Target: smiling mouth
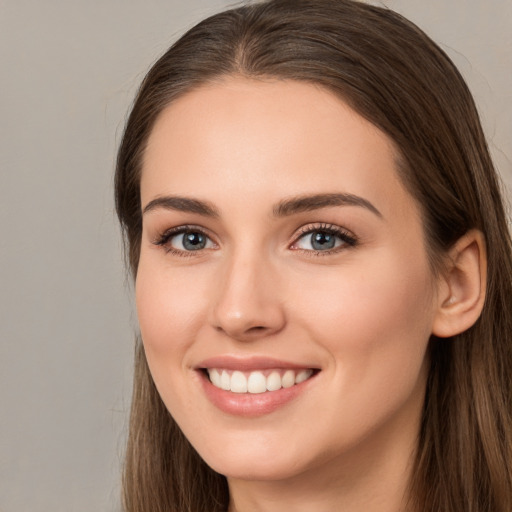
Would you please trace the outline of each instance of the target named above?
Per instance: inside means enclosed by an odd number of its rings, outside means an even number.
[[[283,388],[290,388],[307,380],[315,374],[315,369],[289,369],[283,370],[277,369],[267,370],[245,371],[231,370],[219,368],[206,368],[205,370],[213,386],[222,390],[240,394],[247,393],[258,394],[277,391]]]

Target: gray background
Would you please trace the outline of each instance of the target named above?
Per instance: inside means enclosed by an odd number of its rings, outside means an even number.
[[[201,18],[233,2],[205,0],[88,0],[0,0],[0,286],[0,512],[97,512],[119,510],[119,479],[130,394],[133,335],[136,325],[130,299],[131,291],[123,270],[119,237],[113,211],[112,173],[115,150],[134,91],[148,67],[178,35]],[[382,2],[406,15],[427,31],[455,60],[475,94],[495,160],[510,191],[512,184],[512,0],[391,0]]]

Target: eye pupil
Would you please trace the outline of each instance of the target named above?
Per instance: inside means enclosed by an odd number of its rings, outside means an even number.
[[[203,249],[206,245],[206,238],[202,233],[195,232],[184,233],[182,242],[185,249],[190,250],[198,250]]]
[[[317,250],[330,249],[334,248],[335,244],[335,237],[333,234],[322,231],[318,231],[311,234],[311,244],[313,249]]]

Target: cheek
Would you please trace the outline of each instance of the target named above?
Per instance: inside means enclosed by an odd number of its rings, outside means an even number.
[[[323,277],[315,276],[310,285],[323,292],[304,295],[300,306],[311,337],[328,349],[345,393],[352,392],[358,396],[366,388],[372,394],[378,387],[376,396],[382,397],[382,386],[401,388],[414,385],[420,373],[431,331],[432,317],[432,299],[430,275],[427,265],[420,260],[401,259],[391,255],[382,254],[375,262],[366,262],[360,268],[348,267],[337,275]]]
[[[197,272],[183,271],[175,271],[148,257],[147,259],[141,255],[135,290],[138,319],[144,345],[149,359],[152,353],[156,355],[177,355],[193,341],[194,335],[205,321],[206,316],[207,280],[203,279]]]
[[[146,357],[153,380],[168,410],[178,413],[178,417],[182,419],[193,415],[193,406],[186,383],[191,371],[187,362],[187,355],[205,321],[206,316],[205,299],[208,295],[205,286],[206,280],[185,271],[177,271],[162,263],[161,258],[147,257],[142,253],[138,270],[135,291],[138,320]]]

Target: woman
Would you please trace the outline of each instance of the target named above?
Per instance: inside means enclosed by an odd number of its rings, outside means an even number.
[[[116,176],[116,207],[126,237],[130,267],[136,281],[136,296],[142,342],[137,345],[133,401],[125,473],[126,511],[225,511],[280,510],[479,511],[508,512],[512,507],[512,390],[511,243],[498,185],[473,100],[458,72],[443,52],[414,25],[388,10],[348,0],[273,0],[220,13],[192,28],[152,67],[139,90],[119,151]]]

